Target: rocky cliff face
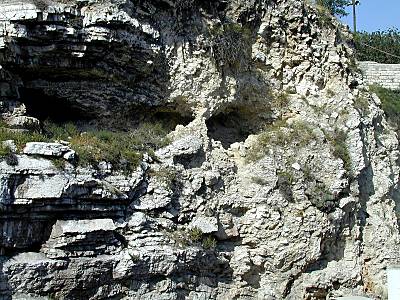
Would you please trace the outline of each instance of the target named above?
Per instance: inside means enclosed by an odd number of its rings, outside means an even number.
[[[177,120],[178,126],[169,134],[170,144],[143,158],[136,170],[128,173],[115,170],[106,162],[83,167],[72,164],[75,154],[68,143],[30,143],[10,161],[0,160],[1,298],[66,299],[324,299],[344,295],[367,295],[385,299],[386,266],[400,263],[398,168],[398,143],[396,135],[387,124],[378,98],[370,94],[354,67],[348,32],[323,12],[300,0],[186,0],[3,0],[0,6],[0,78],[1,114],[10,130],[43,129],[43,120],[70,121],[102,128],[127,130],[149,119]],[[61,169],[54,164],[54,158],[65,159],[65,167]]]

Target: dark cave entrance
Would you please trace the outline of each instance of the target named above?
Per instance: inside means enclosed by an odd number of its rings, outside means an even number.
[[[144,123],[159,123],[169,132],[173,131],[177,125],[181,125],[185,126],[194,120],[191,113],[187,111],[178,111],[176,107],[166,107],[158,106],[152,107],[127,103],[125,109],[109,107],[100,110],[86,106],[80,108],[79,104],[60,97],[49,95],[40,89],[24,88],[19,88],[20,100],[26,107],[26,115],[37,118],[44,125],[46,121],[60,125],[68,123],[72,123],[83,131],[94,129],[108,130],[113,131],[128,131],[137,127]]]
[[[42,121],[46,120],[50,120],[57,123],[62,123],[70,121],[86,120],[91,118],[91,116],[68,101],[64,99],[53,96],[49,96],[42,91],[38,89],[21,88],[19,91],[20,95],[20,101],[26,105],[27,115],[34,117]]]
[[[182,125],[185,126],[192,122],[195,119],[189,114],[182,114],[176,111],[172,110],[168,110],[156,109],[155,112],[149,114],[150,116],[148,117],[149,121],[155,120],[156,121],[160,121],[168,125],[172,128],[173,126],[174,128],[178,125]]]
[[[207,126],[209,139],[210,138],[221,142],[222,146],[226,149],[230,147],[230,145],[236,142],[242,142],[246,140],[249,135],[259,132],[263,123],[259,115],[256,113],[238,108],[232,108],[232,109],[222,112],[213,116],[206,121]]]

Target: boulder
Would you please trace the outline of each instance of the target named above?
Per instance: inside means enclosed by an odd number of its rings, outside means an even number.
[[[74,158],[74,151],[69,148],[71,147],[58,143],[33,142],[28,142],[23,150],[23,153],[29,155],[37,155],[53,157],[60,158],[64,156],[66,158],[70,159]]]

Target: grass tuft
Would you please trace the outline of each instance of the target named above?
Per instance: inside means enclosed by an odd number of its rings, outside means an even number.
[[[351,171],[352,165],[351,158],[347,145],[346,141],[348,133],[342,130],[335,129],[333,133],[329,134],[325,133],[326,136],[328,140],[331,143],[332,151],[333,156],[342,160],[344,165],[344,167],[348,174],[351,175]]]
[[[18,165],[18,158],[9,146],[4,144],[5,143],[0,142],[0,159],[5,159],[6,163],[10,166],[14,166]]]
[[[69,142],[72,149],[76,151],[78,158],[77,163],[82,166],[97,166],[98,162],[102,161],[106,161],[111,163],[115,169],[122,170],[129,172],[134,170],[139,164],[142,159],[144,153],[154,153],[155,150],[164,146],[168,145],[170,141],[167,137],[167,130],[162,123],[152,122],[144,122],[135,129],[128,131],[89,130],[85,132],[80,131],[73,123],[59,124],[48,122],[44,122],[44,128],[43,133],[35,132],[13,130],[5,127],[0,127],[0,141],[13,140],[20,152],[28,142],[52,142],[56,140],[65,140]],[[5,157],[8,153],[6,147],[0,147],[0,157]],[[54,161],[55,165],[61,168],[61,164]]]
[[[207,236],[207,237],[203,239],[202,244],[203,248],[209,250],[215,249],[217,245],[217,242],[215,238],[211,236]]]
[[[0,141],[10,140],[14,141],[18,149],[18,150],[22,150],[26,144],[26,143],[31,142],[44,142],[49,141],[47,138],[38,132],[34,131],[34,132],[15,130],[17,129],[11,129],[4,127],[0,127]]]
[[[210,29],[212,54],[218,68],[229,67],[233,70],[240,70],[248,66],[251,56],[251,45],[252,33],[249,28],[233,23],[224,24],[211,30]]]
[[[310,143],[316,137],[308,123],[301,121],[297,121],[290,125],[287,124],[285,120],[279,120],[267,126],[258,136],[256,141],[247,152],[246,158],[247,162],[253,162],[258,160],[265,156],[268,150],[272,147],[285,147],[289,146],[294,147],[303,147]]]
[[[203,233],[199,228],[195,227],[188,231],[188,237],[191,242],[195,243],[201,241],[202,237],[203,237]]]

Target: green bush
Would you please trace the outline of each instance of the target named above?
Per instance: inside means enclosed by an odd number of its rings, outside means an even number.
[[[247,162],[253,162],[258,160],[265,156],[269,148],[276,146],[281,147],[303,147],[310,143],[316,137],[308,123],[302,121],[298,121],[288,125],[285,120],[279,120],[267,126],[266,126],[264,130],[259,134],[255,143],[248,149],[246,157]]]
[[[330,12],[328,8],[323,5],[317,3],[316,6],[316,13],[317,11],[319,25],[323,27],[331,27],[333,23],[332,22],[332,13]]]
[[[188,237],[191,242],[194,243],[201,241],[201,240],[203,237],[203,233],[199,228],[195,227],[188,231]]]
[[[36,131],[32,132],[28,131],[21,131],[4,127],[0,127],[0,141],[10,140],[14,141],[18,149],[18,150],[22,150],[27,142],[45,142],[50,140],[45,136]]]
[[[18,165],[18,159],[16,155],[12,152],[11,148],[7,145],[4,145],[0,140],[0,159],[5,159],[6,163],[11,166],[15,166]]]
[[[56,159],[52,159],[53,164],[57,169],[62,170],[65,168],[65,160],[61,158],[54,158]]]
[[[354,107],[358,110],[364,114],[370,113],[369,112],[369,103],[367,98],[361,95],[357,97],[356,98],[354,102]]]
[[[313,205],[320,210],[328,212],[331,211],[335,204],[334,202],[334,198],[332,194],[325,185],[324,183],[319,182],[315,182],[313,183],[309,183],[310,185],[306,191],[308,198]]]
[[[293,195],[293,187],[292,187],[295,180],[294,174],[289,171],[279,171],[277,174],[278,178],[278,182],[277,183],[279,190],[285,198],[287,201],[292,202],[294,198]]]
[[[75,150],[78,156],[78,163],[83,166],[94,165],[101,161],[111,162],[114,168],[127,171],[132,171],[137,167],[141,160],[144,153],[154,153],[154,150],[167,145],[169,141],[167,137],[167,130],[162,123],[156,122],[145,122],[139,125],[136,129],[124,132],[120,131],[92,130],[81,132],[73,123],[59,124],[48,122],[44,122],[44,128],[43,133],[24,131],[18,131],[3,127],[0,127],[0,141],[9,140],[14,140],[19,150],[22,150],[26,143],[31,142],[51,142],[57,140],[67,140],[70,144],[71,148]],[[55,166],[62,167],[59,163],[55,162]],[[6,152],[6,149],[0,149],[0,152]]]
[[[0,143],[0,157],[3,158],[13,152],[11,152],[11,148],[9,146],[5,145],[1,142]]]
[[[332,153],[336,158],[340,158],[343,162],[345,170],[350,174],[351,170],[351,164],[352,166],[350,154],[346,143],[347,136],[347,132],[346,132],[342,130],[336,130],[332,133],[334,134],[327,135],[328,140],[331,142],[332,149]]]
[[[177,180],[178,179],[178,175],[177,171],[171,168],[167,167],[161,167],[160,169],[156,170],[151,169],[149,173],[149,174],[151,177],[155,177],[162,182],[167,183],[165,184],[169,187],[172,187]]]
[[[230,67],[231,70],[240,70],[247,66],[251,58],[251,40],[252,34],[250,29],[235,23],[228,23],[210,31],[211,37],[211,44],[212,54],[216,63],[217,67],[221,68],[224,67]]]
[[[207,237],[203,239],[202,244],[203,248],[208,250],[215,249],[217,245],[217,242],[215,238],[211,236],[207,236]]]
[[[396,64],[400,63],[400,33],[398,29],[390,29],[386,31],[378,31],[370,33],[366,32],[360,32],[355,36],[356,58],[361,61],[374,61],[380,63],[387,63]],[[395,56],[390,55],[376,50],[379,49],[385,52],[395,55]],[[365,46],[367,45],[371,46],[371,47]],[[376,48],[376,49],[370,48],[372,47]]]
[[[213,236],[209,234],[204,234],[198,227],[194,227],[188,230],[179,229],[175,231],[168,233],[168,235],[174,242],[177,246],[184,247],[194,246],[198,247],[202,247],[207,250],[211,250],[216,248],[217,244],[217,240]]]
[[[317,0],[315,1],[318,7],[324,7],[330,14],[339,16],[343,16],[347,15],[345,8],[349,3],[349,1],[347,0]]]
[[[139,127],[131,131],[127,132],[97,131],[93,130],[75,135],[70,138],[71,147],[76,151],[81,165],[93,165],[100,161],[106,161],[111,163],[114,167],[128,171],[132,171],[138,166],[145,152],[154,152],[154,150],[167,145],[169,141],[166,136],[167,132],[160,123],[142,123]]]
[[[52,122],[48,121],[44,121],[43,124],[43,129],[44,135],[51,139],[67,140],[74,136],[76,136],[80,134],[79,130],[77,128],[74,124],[70,122],[63,124],[59,124]]]
[[[320,181],[320,179],[315,176],[311,165],[307,164],[302,168],[303,176],[303,181],[306,188],[305,193],[310,202],[317,208],[322,211],[329,212],[333,209],[335,204],[334,201],[334,196],[324,182]]]
[[[39,9],[42,10],[46,10],[48,8],[49,4],[47,1],[43,0],[33,0],[33,4]]]
[[[391,125],[399,129],[400,119],[400,90],[392,90],[388,89],[378,86],[374,85],[369,87],[371,91],[377,94],[380,99],[382,103],[382,107]]]
[[[289,96],[287,92],[282,92],[275,96],[271,102],[271,107],[279,113],[279,118],[281,119],[283,118],[283,114],[286,112],[290,102]]]

